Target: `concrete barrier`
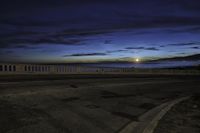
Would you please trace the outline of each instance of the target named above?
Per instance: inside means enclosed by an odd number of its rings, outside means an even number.
[[[80,66],[62,65],[54,65],[28,64],[6,64],[0,63],[0,74],[107,74],[105,73],[113,74],[128,73],[133,68],[115,68],[93,67]]]
[[[183,75],[200,75],[200,70],[187,70],[167,69],[145,69],[127,68],[122,68],[102,67],[92,67],[73,65],[75,66],[69,65],[55,65],[35,64],[10,64],[0,63],[0,74],[152,74],[172,75],[176,74]]]

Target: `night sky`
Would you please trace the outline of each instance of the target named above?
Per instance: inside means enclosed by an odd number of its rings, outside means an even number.
[[[187,66],[200,64],[200,0],[1,0],[0,7],[0,62],[55,63],[90,63],[119,65],[128,64],[132,66],[136,65],[140,67],[146,66],[154,67],[163,66]],[[140,63],[134,61],[138,58]]]

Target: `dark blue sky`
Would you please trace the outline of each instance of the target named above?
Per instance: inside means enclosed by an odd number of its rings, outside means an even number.
[[[178,57],[183,57],[180,61],[192,62],[198,62],[199,58],[191,58],[187,59],[187,56],[200,54],[200,0],[111,0],[14,0],[2,0],[0,6],[0,60],[5,62],[33,62],[56,63],[61,63],[82,62],[86,63],[97,62],[134,62],[137,57],[142,61],[146,61]],[[183,65],[182,62],[177,64]]]

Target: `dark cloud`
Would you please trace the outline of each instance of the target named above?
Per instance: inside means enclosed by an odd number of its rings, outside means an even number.
[[[145,50],[150,50],[156,51],[160,50],[154,47],[148,47],[150,48],[145,48]]]
[[[181,55],[187,55],[187,53],[183,52],[177,54]]]
[[[33,49],[34,46],[37,46],[45,44],[56,45],[79,45],[84,43],[80,43],[83,41],[79,39],[63,39],[59,38],[61,39],[55,38],[39,38],[33,39],[35,38],[26,39],[28,38],[24,39],[13,38],[11,39],[4,39],[0,40],[0,47],[1,49],[8,48],[16,48]]]
[[[104,56],[108,54],[104,53],[80,53],[82,54],[77,54],[65,55],[62,57],[77,57],[90,56]]]
[[[61,39],[51,38],[41,38],[43,39],[36,40],[29,43],[36,44],[58,44],[69,45],[80,44],[81,40],[77,39],[66,39],[68,40],[63,39],[59,38]]]
[[[188,42],[186,43],[177,43],[171,44],[167,44],[167,46],[189,46],[196,45],[200,45],[200,42]]]
[[[173,34],[182,33],[195,33],[193,34],[198,33],[200,33],[200,26],[192,26],[188,28],[188,27],[183,28],[179,29],[181,28],[177,29],[167,29],[166,31]]]
[[[189,28],[185,30],[185,31],[193,33],[197,33],[198,32],[199,34],[200,30],[200,26],[196,26],[198,27]]]
[[[125,2],[121,0],[116,1],[108,0],[88,0],[84,1],[77,0],[76,2],[71,0],[64,1],[60,1],[50,0],[48,2],[45,0],[37,0],[28,2],[24,0],[14,1],[8,0],[1,3],[0,9],[2,10],[0,21],[1,26],[7,25],[7,29],[6,27],[5,30],[12,29],[7,35],[1,29],[0,33],[0,37],[5,38],[13,36],[17,37],[20,36],[37,36],[36,39],[22,41],[18,38],[9,40],[5,44],[12,45],[22,43],[22,44],[27,43],[35,44],[39,43],[62,44],[76,44],[81,42],[78,39],[70,40],[59,39],[68,36],[76,38],[105,34],[115,32],[122,29],[142,29],[159,27],[190,26],[195,26],[189,29],[183,29],[189,32],[195,32],[200,30],[199,26],[200,20],[199,14],[196,16],[199,5],[198,6],[199,1],[195,0],[189,1],[173,1],[169,0],[162,2],[164,1],[155,0],[151,1],[145,0],[140,0],[133,1],[129,0]],[[190,10],[195,8],[193,15],[185,15],[184,11]],[[44,38],[39,35],[43,34],[47,35],[49,30],[53,35]],[[41,34],[33,31],[39,27],[43,27],[40,30]],[[171,9],[180,11],[177,14],[168,12],[172,10]],[[147,31],[141,31],[134,34],[147,34]],[[55,31],[52,27],[66,30],[60,31]],[[112,40],[107,40],[103,43],[110,44]],[[89,11],[89,7],[94,8],[94,12]],[[160,10],[160,12],[157,11],[155,16],[155,10]],[[140,12],[140,9],[143,9],[143,12]],[[23,32],[24,28],[27,31]],[[46,29],[43,28],[48,28],[48,32]],[[172,30],[171,32],[177,32]],[[3,44],[4,46],[5,40]],[[156,6],[159,5],[160,7]]]
[[[13,26],[24,27],[33,27],[31,28],[38,27],[45,27],[54,26],[58,26],[62,24],[63,23],[65,22],[60,21],[62,22],[58,21],[51,21],[37,20],[31,19],[33,20],[28,20],[24,19],[26,20],[19,19],[21,20],[9,19],[5,20],[4,18],[4,20],[0,19],[1,20],[0,24],[3,25],[1,24]]]
[[[157,0],[150,1],[146,0],[137,0],[133,1],[129,0],[125,2],[121,0],[115,1],[111,0],[105,1],[96,0],[92,1],[91,0],[85,1],[75,1],[77,2],[67,0],[62,2],[53,0],[47,2],[41,1],[29,1],[19,0],[19,2],[13,2],[11,7],[10,1],[1,3],[1,9],[4,10],[3,17],[0,18],[2,24],[14,25],[15,26],[29,27],[33,26],[34,29],[35,26],[48,27],[56,26],[57,27],[63,27],[63,28],[67,25],[78,30],[88,28],[93,29],[100,28],[109,29],[107,28],[116,29],[126,29],[160,27],[176,26],[187,25],[199,25],[200,19],[196,12],[192,15],[185,15],[188,9],[198,9],[199,6],[192,1],[199,2],[195,0],[182,2],[183,1],[169,2],[164,2]],[[96,9],[91,13],[90,7]],[[172,9],[180,12],[170,12]],[[87,35],[87,32],[80,34],[83,35]],[[141,8],[144,11],[140,12]],[[46,12],[44,14],[41,10]]]
[[[10,54],[15,53],[15,52],[11,50],[8,50],[4,52]]]
[[[159,61],[196,61],[200,60],[200,54],[192,54],[194,55],[190,55],[182,56],[178,57],[166,58],[159,59]]]
[[[24,45],[15,45],[14,48],[27,49],[33,49],[33,47],[31,47]]]
[[[190,2],[186,1],[188,0],[181,1],[179,0],[180,2],[180,4],[181,8],[182,8],[187,11],[198,12],[200,12],[200,4],[199,0],[193,0]]]
[[[164,45],[160,45],[161,48],[164,48],[166,46]]]
[[[25,20],[17,21],[12,19],[8,20],[1,20],[0,18],[0,24],[4,24],[14,26],[20,27],[24,28],[25,27],[33,29],[36,27],[46,27],[50,29],[53,27],[65,28],[65,24],[73,25],[71,26],[75,28],[73,29],[69,28],[62,32],[57,35],[68,35],[87,36],[96,35],[109,33],[118,31],[122,29],[136,29],[157,28],[164,28],[168,27],[185,26],[194,26],[199,25],[200,21],[200,17],[191,17],[175,16],[171,15],[173,16],[150,16],[145,18],[147,19],[140,18],[136,18],[132,20],[126,19],[123,21],[113,21],[111,17],[111,24],[103,22],[98,20],[99,18],[96,20],[92,20],[95,22],[99,25],[101,25],[101,27],[92,26],[88,26],[90,19],[86,20],[86,22],[82,23],[81,22],[81,17],[80,15],[78,19],[80,19],[76,25],[78,26],[76,27],[75,27],[73,23],[74,22],[70,23],[67,21],[74,21],[72,20],[68,20],[64,19],[52,21],[53,20],[42,20],[38,19]],[[200,32],[199,27],[194,27],[194,28],[178,30],[167,30],[172,33],[183,32]],[[133,34],[146,34],[151,32],[144,31],[142,32],[137,32]],[[78,27],[82,27],[80,28],[76,28]]]
[[[0,34],[0,39],[10,38],[14,38],[22,36],[31,36],[44,34],[46,33],[40,32],[26,31],[17,31],[13,32],[5,33]]]
[[[120,50],[114,50],[106,51],[106,53],[113,53],[124,52],[129,51],[127,49],[124,49]]]
[[[124,49],[133,50],[141,50],[142,48],[142,50],[146,48],[142,47],[127,47]]]
[[[10,50],[15,49],[16,52],[45,47],[44,49],[49,51],[53,48],[48,46],[51,45],[55,46],[55,50],[57,45],[74,46],[84,45],[84,50],[88,48],[91,52],[93,49],[93,53],[89,53],[80,49],[76,51],[70,50],[65,50],[72,55],[65,55],[65,57],[74,56],[101,56],[110,55],[113,59],[114,52],[119,57],[121,57],[120,53],[122,53],[126,56],[126,51],[130,52],[136,52],[142,50],[141,54],[147,55],[153,51],[157,51],[161,49],[166,52],[170,51],[173,49],[177,48],[176,53],[181,48],[187,46],[191,48],[189,52],[196,49],[200,44],[200,42],[186,42],[185,40],[190,41],[191,38],[197,39],[200,32],[200,0],[124,0],[55,0],[3,0],[0,5],[0,52],[4,50]],[[166,42],[168,38],[173,33],[172,44],[161,45]],[[140,40],[148,43],[142,47],[138,45],[133,45],[133,42],[140,42]],[[107,52],[103,53],[94,53],[102,48]],[[150,43],[155,43],[155,40],[159,41],[155,45],[149,44]],[[48,52],[48,57],[52,56],[51,52]],[[126,43],[125,48],[121,49],[124,43]],[[33,59],[35,50],[33,50],[32,53]],[[179,40],[183,40],[183,43],[176,43],[181,41]],[[182,39],[181,35],[187,38]],[[94,45],[99,45],[96,47],[92,46]],[[47,45],[40,47],[45,44]]]
[[[0,55],[2,56],[9,55],[15,53],[14,51],[10,50],[3,50],[5,51],[0,51]]]
[[[95,30],[87,30],[89,31],[81,30],[64,30],[64,31],[52,33],[44,32],[40,31],[42,32],[23,31],[19,32],[13,32],[5,34],[0,34],[0,48],[28,48],[33,45],[36,46],[43,44],[58,45],[58,44],[65,45],[74,45],[72,46],[79,45],[85,45],[84,41],[87,39],[83,39],[88,36],[92,36],[102,34],[108,33],[111,31]]]
[[[111,44],[112,42],[112,40],[105,40],[104,44]]]
[[[200,49],[200,47],[195,47],[197,46],[193,47],[190,48],[194,49]]]
[[[98,35],[102,34],[111,33],[112,31],[108,29],[77,29],[79,30],[75,29],[67,29],[69,30],[64,30],[63,32],[56,34],[59,36],[67,35],[74,36],[91,36]]]
[[[127,47],[124,49],[131,50],[150,50],[155,51],[160,50],[158,48],[154,47]]]
[[[181,46],[194,46],[190,48],[196,49],[200,48],[198,47],[200,44],[200,42],[194,41],[193,42],[189,42],[177,43],[168,44],[160,45],[161,48],[164,48],[168,46],[176,46],[174,47]]]

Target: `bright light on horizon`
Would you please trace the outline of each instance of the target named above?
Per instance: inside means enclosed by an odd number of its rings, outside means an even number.
[[[140,62],[140,59],[138,58],[135,59],[136,62]]]

